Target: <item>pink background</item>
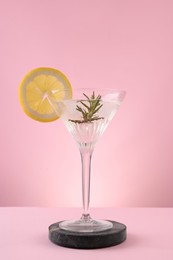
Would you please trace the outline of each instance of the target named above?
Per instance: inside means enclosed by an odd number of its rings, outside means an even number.
[[[81,188],[80,157],[77,147],[60,120],[52,123],[44,124],[32,120],[23,113],[19,103],[17,94],[20,81],[29,70],[41,66],[54,67],[62,71],[66,74],[74,88],[86,87],[115,88],[126,89],[128,94],[119,112],[96,147],[93,157],[93,170],[91,184],[91,206],[98,207],[126,206],[173,207],[173,164],[172,160],[173,148],[173,121],[172,117],[173,103],[173,1],[163,0],[150,0],[146,1],[132,0],[36,0],[1,0],[0,15],[0,54],[1,96],[0,106],[1,116],[0,139],[0,206],[81,206]]]

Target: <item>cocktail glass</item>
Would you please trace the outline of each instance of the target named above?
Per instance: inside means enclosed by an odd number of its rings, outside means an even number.
[[[72,100],[66,100],[61,103],[61,107],[63,110],[61,117],[65,125],[72,136],[78,145],[81,157],[82,169],[82,187],[83,209],[83,213],[80,219],[76,220],[67,220],[60,222],[59,227],[65,230],[77,232],[95,232],[107,230],[112,228],[113,224],[106,220],[96,220],[91,218],[90,213],[89,205],[90,199],[90,187],[91,165],[91,160],[95,145],[104,132],[110,122],[118,110],[119,107],[125,96],[125,91],[120,90],[108,89],[80,89],[78,90],[74,90]]]

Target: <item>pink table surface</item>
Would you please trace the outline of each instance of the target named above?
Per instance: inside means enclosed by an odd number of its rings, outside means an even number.
[[[117,246],[102,249],[90,250],[79,250],[60,247],[50,242],[48,238],[48,226],[53,223],[64,219],[77,218],[81,215],[81,209],[49,208],[20,208],[16,207],[10,208],[0,208],[0,259],[3,260],[34,260],[75,259],[80,259],[84,260],[89,259],[105,259],[109,260],[116,259],[120,260],[123,259],[151,259],[153,260],[158,259],[173,260],[173,208],[136,208],[92,209],[91,213],[94,218],[98,218],[115,220],[123,223],[127,225],[127,240],[123,243]]]

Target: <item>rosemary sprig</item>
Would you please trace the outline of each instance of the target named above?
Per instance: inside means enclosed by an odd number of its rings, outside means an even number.
[[[103,119],[105,118],[101,117],[100,117],[95,114],[100,110],[100,109],[103,105],[104,104],[100,104],[101,100],[101,95],[98,95],[96,98],[93,90],[93,93],[90,98],[85,94],[83,92],[83,94],[86,98],[86,100],[80,100],[79,103],[83,106],[76,105],[76,110],[80,112],[82,115],[82,120],[73,120],[69,119],[69,121],[76,123],[83,123],[92,122],[96,120]]]

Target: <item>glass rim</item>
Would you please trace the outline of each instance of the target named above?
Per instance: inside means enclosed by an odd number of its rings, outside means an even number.
[[[88,96],[93,94],[93,91],[96,97],[100,95],[103,98],[107,96],[107,95],[111,95],[115,97],[111,100],[117,100],[122,101],[125,97],[127,92],[124,90],[123,90],[116,88],[94,88],[88,87],[90,88],[76,88],[72,89],[72,98],[64,97],[63,101],[75,100],[85,100],[85,98],[83,99],[83,95],[84,95]]]
[[[122,92],[126,93],[128,92],[124,89],[116,88],[105,88],[93,87],[95,88],[89,87],[85,87],[87,88],[72,88],[72,94],[74,90],[75,91],[89,90],[93,90],[93,91],[97,90],[111,92],[111,91],[114,92]]]

